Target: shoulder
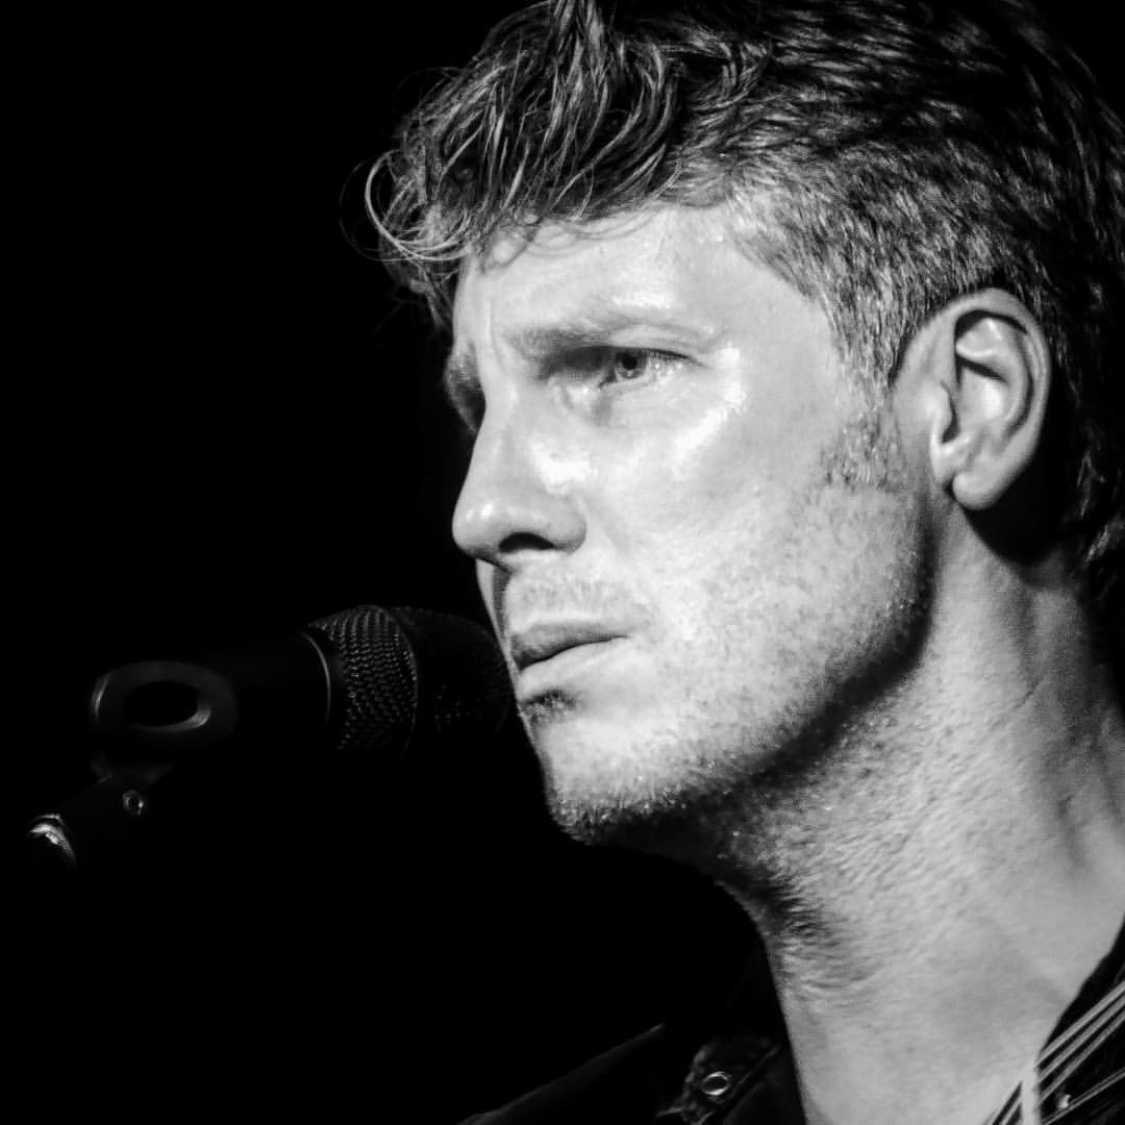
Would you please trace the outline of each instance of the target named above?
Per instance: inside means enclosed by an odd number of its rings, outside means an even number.
[[[628,1125],[652,1120],[672,1055],[677,1053],[664,1025],[658,1025],[589,1060],[564,1076],[524,1095],[502,1108],[468,1118],[462,1125],[559,1125],[580,1122],[584,1125]]]
[[[719,1110],[732,1122],[785,1122],[802,1120],[788,1109],[796,1098],[783,1024],[764,957],[759,949],[746,959],[736,975],[732,972],[721,989],[701,989],[672,1006],[669,1019],[598,1055],[568,1073],[498,1109],[468,1118],[461,1125],[651,1125],[654,1120],[682,1120],[685,1113],[693,1120]],[[717,1078],[723,1078],[722,1089],[714,1089]]]

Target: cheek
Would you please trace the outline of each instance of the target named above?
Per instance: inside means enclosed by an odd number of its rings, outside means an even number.
[[[740,397],[722,400],[700,414],[689,424],[680,423],[668,432],[655,450],[663,467],[663,472],[671,484],[683,484],[706,489],[709,481],[725,472],[742,470],[745,459],[742,455],[748,447],[751,435],[745,421],[746,404]]]
[[[740,573],[747,565],[759,567],[777,528],[777,518],[770,515],[783,501],[735,458],[695,460],[692,473],[675,474],[669,457],[655,458],[646,477],[631,476],[616,493],[620,505],[612,530],[619,565],[623,564],[628,576],[666,618],[696,614],[712,577]]]
[[[762,386],[753,394],[746,393],[742,379],[726,387],[724,395],[687,424],[682,421],[659,443],[657,472],[672,490],[682,488],[693,494],[700,505],[733,506],[743,502],[753,504],[763,496],[800,492],[816,484],[821,475],[820,454],[839,426],[837,415],[827,402],[798,395],[792,387]]]
[[[703,563],[727,542],[765,535],[771,513],[784,506],[790,470],[771,449],[763,450],[755,429],[741,413],[716,410],[693,425],[660,436],[636,449],[600,482],[604,495],[613,495],[625,536],[623,549],[642,551],[658,566],[661,559],[696,559]]]

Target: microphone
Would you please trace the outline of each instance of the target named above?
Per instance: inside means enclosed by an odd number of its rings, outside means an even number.
[[[115,668],[99,678],[90,697],[90,724],[107,754],[158,769],[171,757],[221,743],[263,745],[277,741],[329,748],[337,754],[372,753],[399,756],[418,738],[455,732],[471,737],[495,733],[504,718],[511,696],[502,655],[489,633],[474,623],[435,611],[367,606],[345,610],[318,620],[291,635],[189,659],[151,660]]]
[[[285,636],[193,657],[150,660],[123,665],[99,676],[89,698],[89,721],[97,740],[92,762],[98,783],[33,822],[12,871],[20,875],[82,870],[136,835],[149,807],[149,789],[180,761],[241,751],[301,747],[340,759],[376,753],[394,762],[416,743],[435,738],[482,738],[498,732],[512,698],[505,663],[491,635],[473,622],[435,611],[366,605],[338,612]]]

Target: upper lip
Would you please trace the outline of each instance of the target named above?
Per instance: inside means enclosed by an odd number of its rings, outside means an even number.
[[[539,623],[512,631],[509,638],[509,648],[512,660],[519,671],[534,663],[546,660],[563,651],[577,646],[615,639],[619,633],[597,622],[569,621]]]

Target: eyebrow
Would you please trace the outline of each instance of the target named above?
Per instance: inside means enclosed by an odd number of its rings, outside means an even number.
[[[640,307],[628,309],[621,308],[600,310],[562,323],[526,327],[513,333],[513,346],[530,358],[535,359],[593,345],[606,346],[614,334],[633,329],[655,331],[680,341],[686,346],[700,348],[712,343],[716,335],[715,328],[705,325],[692,325],[682,318],[669,318],[657,310]]]

